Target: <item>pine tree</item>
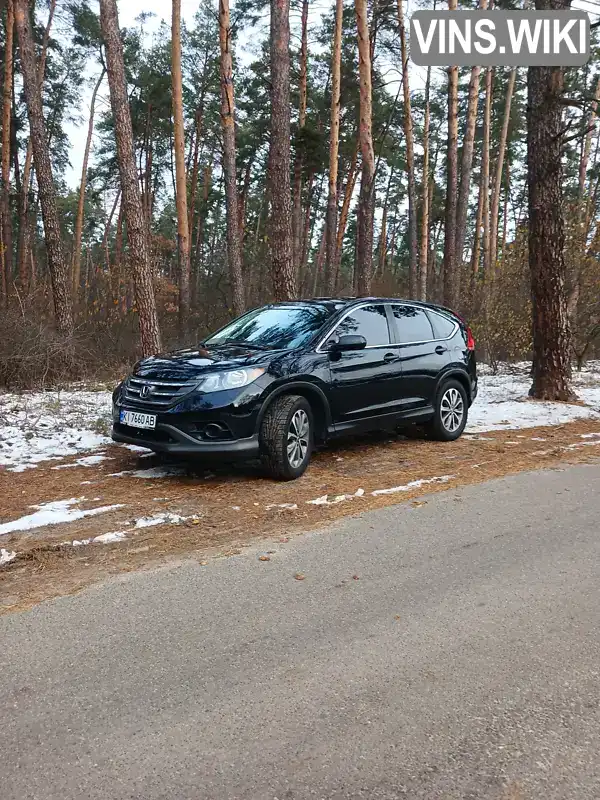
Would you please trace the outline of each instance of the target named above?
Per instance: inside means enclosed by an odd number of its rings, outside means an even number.
[[[121,40],[116,0],[100,0],[101,25],[105,43],[106,59],[115,134],[122,195],[123,213],[126,222],[129,247],[129,255],[133,274],[140,327],[141,348],[144,355],[150,355],[161,351],[161,340],[151,271],[147,221],[143,208],[134,151],[133,133],[124,66],[123,45]]]
[[[15,19],[19,42],[24,85],[29,121],[31,142],[44,224],[44,233],[53,293],[56,323],[58,331],[62,334],[68,336],[72,335],[74,328],[69,275],[69,271],[63,250],[55,187],[44,119],[42,98],[27,0],[15,0]]]
[[[221,116],[223,136],[223,164],[225,183],[227,226],[227,249],[235,315],[241,315],[245,309],[245,297],[242,270],[242,225],[239,217],[238,202],[236,156],[235,113],[231,43],[231,30],[229,0],[219,0],[219,30],[221,54]]]
[[[271,67],[271,124],[269,166],[269,187],[271,199],[271,218],[270,233],[271,267],[274,299],[278,301],[289,300],[297,296],[297,276],[294,268],[293,257],[290,173],[290,56],[289,49],[290,41],[289,0],[271,0],[271,32],[270,39]]]

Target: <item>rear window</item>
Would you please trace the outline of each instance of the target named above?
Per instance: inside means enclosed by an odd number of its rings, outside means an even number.
[[[402,305],[398,306],[394,305],[392,311],[395,318],[400,340],[400,343],[414,343],[430,341],[434,338],[434,333],[429,318],[425,312],[420,308],[408,305]]]
[[[445,339],[451,336],[456,326],[456,321],[450,318],[434,312],[430,312],[429,316],[432,323],[436,339]]]

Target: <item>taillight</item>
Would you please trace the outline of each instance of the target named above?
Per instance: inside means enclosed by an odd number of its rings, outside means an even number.
[[[471,329],[467,325],[467,348],[470,352],[475,350],[475,342]]]
[[[467,337],[467,348],[470,352],[475,350],[475,340],[473,336],[472,332],[470,328],[467,324],[465,319],[459,314],[453,311],[455,317],[460,320],[460,321],[466,329]]]

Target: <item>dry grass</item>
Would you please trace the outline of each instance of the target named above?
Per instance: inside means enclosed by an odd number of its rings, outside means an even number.
[[[106,452],[112,459],[92,468],[52,469],[52,463],[24,473],[0,473],[1,521],[31,513],[29,505],[84,495],[95,501],[94,505],[123,504],[124,508],[71,523],[2,537],[2,546],[19,554],[15,561],[0,571],[0,612],[20,610],[50,597],[71,593],[111,575],[172,563],[189,556],[203,561],[237,554],[260,537],[273,537],[276,541],[363,511],[414,499],[441,489],[434,483],[396,494],[373,496],[370,492],[444,475],[454,476],[443,488],[449,489],[527,470],[554,467],[565,461],[582,463],[600,454],[600,437],[596,447],[584,443],[597,441],[582,438],[582,434],[600,432],[599,422],[587,420],[549,428],[494,432],[446,444],[397,437],[381,436],[347,442],[319,453],[304,478],[291,484],[275,483],[263,477],[257,467],[221,467],[216,471],[190,468],[185,475],[155,479],[141,479],[130,476],[112,477],[110,473],[149,468],[157,463],[154,459],[141,459],[125,449],[110,446]],[[166,512],[200,518],[194,522],[133,530],[126,541],[112,545],[62,546],[62,542],[93,537],[109,531],[126,530],[129,521]],[[354,495],[360,487],[366,494],[334,505],[315,506],[306,503],[321,496]],[[276,508],[283,504],[296,505],[296,509]]]

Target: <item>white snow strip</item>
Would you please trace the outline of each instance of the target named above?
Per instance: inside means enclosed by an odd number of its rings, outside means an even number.
[[[592,433],[580,434],[580,437],[586,439],[591,438],[600,437],[600,432],[596,432]]]
[[[144,470],[126,470],[121,472],[109,474],[109,477],[131,477],[143,479],[155,479],[173,477],[180,477],[186,475],[186,468],[174,465],[172,466],[156,467]]]
[[[308,504],[320,506],[325,505],[334,505],[359,497],[363,497],[365,493],[364,489],[358,489],[356,493],[333,496],[326,495],[306,502]]]
[[[176,514],[166,513],[153,517],[141,518],[136,521],[135,527],[138,529],[156,526],[166,524],[179,524],[189,519]]]
[[[266,506],[266,510],[268,511],[276,509],[287,510],[298,510],[298,504],[282,503],[284,504],[270,504]]]
[[[122,541],[128,538],[124,532],[119,532],[111,532],[94,537],[82,540],[75,540],[71,542],[64,542],[63,545],[77,547],[86,546],[92,544],[107,544]]]
[[[69,464],[59,465],[51,468],[54,470],[59,470],[69,468],[73,468],[78,466],[89,467],[95,466],[105,461],[114,459],[104,455],[93,455],[81,458],[74,462]]]
[[[384,489],[377,490],[370,493],[374,496],[387,495],[403,492],[406,492],[419,487],[426,485],[440,483],[446,483],[456,476],[448,475],[450,476],[443,476],[426,479],[415,480],[405,485]]]
[[[13,551],[9,551],[3,548],[0,551],[0,566],[4,566],[12,561],[16,558],[17,553]]]
[[[31,506],[38,510],[34,513],[0,525],[0,535],[54,525],[72,522],[89,516],[93,516],[108,512],[123,507],[122,503],[86,510],[70,508],[82,502],[86,498],[73,498],[68,500],[57,501]]]

